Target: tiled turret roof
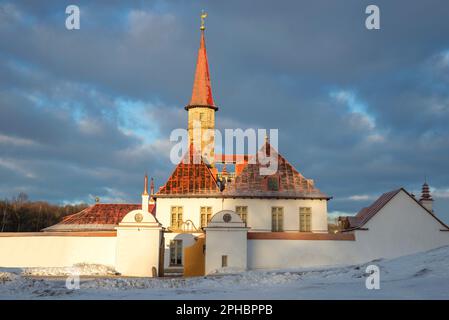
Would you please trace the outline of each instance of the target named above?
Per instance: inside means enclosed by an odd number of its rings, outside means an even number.
[[[217,109],[213,99],[210,78],[208,61],[205,42],[204,30],[201,30],[201,34],[200,47],[198,53],[195,76],[194,81],[191,99],[189,105],[185,107],[187,109],[198,106],[204,106],[213,108]]]

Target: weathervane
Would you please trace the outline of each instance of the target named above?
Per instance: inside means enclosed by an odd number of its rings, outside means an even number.
[[[201,16],[201,25],[200,29],[203,30],[205,30],[205,19],[207,16],[207,14],[203,9],[200,18]]]

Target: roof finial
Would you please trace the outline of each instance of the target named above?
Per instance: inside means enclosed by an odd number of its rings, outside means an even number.
[[[205,30],[205,19],[207,16],[207,14],[203,9],[200,18],[201,16],[201,25],[200,29],[203,30]]]

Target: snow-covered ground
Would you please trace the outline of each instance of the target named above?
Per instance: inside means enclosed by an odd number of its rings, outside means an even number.
[[[390,260],[380,260],[355,266],[313,269],[263,271],[251,271],[240,274],[231,274],[191,278],[159,278],[151,279],[114,277],[112,269],[104,266],[79,265],[74,268],[68,268],[0,269],[0,299],[449,299],[449,246],[426,252]],[[365,271],[369,264],[376,264],[380,269],[380,290],[366,290],[365,282],[367,275]],[[67,290],[65,274],[75,271],[81,274],[79,289]]]

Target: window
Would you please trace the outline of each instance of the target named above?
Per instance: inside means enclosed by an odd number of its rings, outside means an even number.
[[[199,119],[201,122],[205,120],[206,118],[205,113],[202,113],[202,111],[199,115]]]
[[[200,210],[200,224],[201,228],[202,228],[206,227],[209,222],[211,218],[212,211],[212,207],[201,207]]]
[[[182,266],[182,248],[183,250],[182,240],[173,240],[171,241],[170,242],[170,266]]]
[[[227,260],[228,256],[227,255],[223,255],[222,258],[222,267],[227,267],[228,265],[228,258]]]
[[[281,207],[272,207],[272,232],[279,232],[283,231],[283,208]]]
[[[248,207],[246,206],[236,206],[236,212],[240,217],[245,224],[246,227],[247,225],[247,215]]]
[[[183,220],[183,207],[179,206],[175,206],[171,207],[171,228],[176,229],[181,229]]]
[[[270,191],[279,191],[279,178],[277,177],[268,177],[267,184],[267,189]]]
[[[300,207],[300,213],[299,211],[300,217],[300,221],[299,230],[302,232],[311,232],[311,208],[309,207]]]

